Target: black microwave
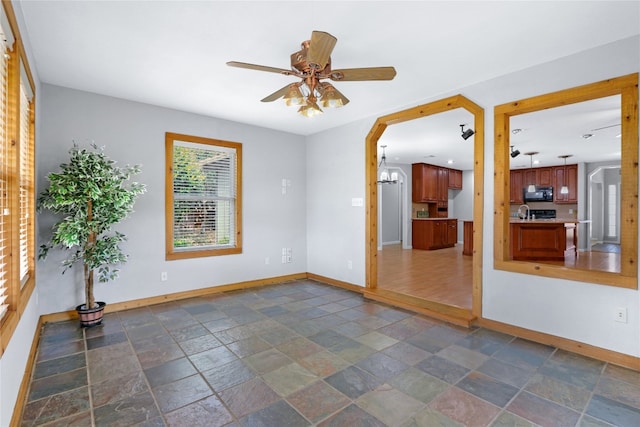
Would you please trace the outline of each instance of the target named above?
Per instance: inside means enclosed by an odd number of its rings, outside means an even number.
[[[553,187],[546,187],[536,186],[533,192],[528,191],[528,187],[523,188],[523,198],[525,203],[532,202],[553,202]]]

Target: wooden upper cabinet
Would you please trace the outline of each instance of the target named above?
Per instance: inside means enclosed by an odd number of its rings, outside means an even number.
[[[510,204],[523,204],[523,170],[510,170]]]
[[[533,182],[537,186],[551,186],[554,190],[554,203],[577,203],[577,164],[566,165],[566,178],[565,175],[565,167],[563,166],[515,170],[510,170],[510,204],[523,204],[523,189]],[[569,189],[569,194],[560,194],[560,189],[565,182]]]
[[[448,202],[449,175],[449,172],[448,168],[438,167],[438,192],[437,197],[439,202],[444,202],[444,203]]]
[[[553,169],[555,168],[549,167],[543,167],[539,168],[535,168],[536,174],[536,186],[553,186],[554,177],[553,176]]]
[[[438,167],[422,163],[417,163],[412,165],[412,198],[413,202],[438,202]]]
[[[566,175],[564,166],[554,168],[554,203],[577,203],[577,188],[578,168],[575,164],[566,166]],[[569,194],[561,194],[560,190],[563,185],[568,186]]]
[[[458,190],[462,189],[462,171],[460,170],[453,169],[449,169],[449,183],[448,185],[449,189],[458,189]]]
[[[531,184],[538,185],[537,182],[537,174],[535,170],[536,169],[524,169],[520,172],[522,172],[522,187],[526,187]]]

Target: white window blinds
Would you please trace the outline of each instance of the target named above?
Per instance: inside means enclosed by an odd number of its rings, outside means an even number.
[[[236,149],[228,147],[175,141],[173,148],[173,245],[175,251],[182,251],[234,247],[236,243],[235,207],[236,203],[236,172],[237,164]]]
[[[8,67],[7,58],[7,46],[5,41],[5,37],[0,37],[0,321],[4,316],[8,307],[7,301],[8,295],[8,289],[9,235],[8,222],[9,216],[8,171],[7,132],[6,134],[7,114],[7,71]],[[0,32],[4,33],[3,28],[0,27]]]
[[[30,117],[30,108],[32,95],[27,82],[21,76],[20,85],[20,139],[19,170],[20,181],[19,192],[20,214],[19,237],[20,265],[20,282],[22,287],[26,283],[29,277],[30,264],[29,259],[29,240],[31,232],[31,220],[32,203],[31,196],[33,193],[32,177],[31,173],[33,160],[32,155]]]

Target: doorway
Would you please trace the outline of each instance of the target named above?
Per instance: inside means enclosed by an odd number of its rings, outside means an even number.
[[[389,167],[389,171],[398,174],[398,179],[396,183],[390,184],[384,184],[378,183],[378,210],[379,214],[378,241],[378,250],[382,250],[384,245],[398,245],[404,249],[410,249],[409,231],[406,225],[406,218],[410,218],[407,188],[407,175],[401,168]]]
[[[367,271],[365,297],[398,305],[455,323],[469,326],[473,320],[481,315],[482,263],[483,180],[484,168],[484,110],[460,94],[452,97],[415,107],[379,118],[373,126],[366,139],[366,181],[368,186],[366,218],[367,222],[366,232],[367,236],[366,259]],[[464,108],[473,115],[473,127],[476,133],[473,144],[474,161],[473,174],[473,218],[472,297],[471,311],[421,298],[411,297],[401,293],[380,289],[378,285],[378,258],[379,238],[377,225],[380,217],[377,177],[377,142],[388,126],[422,118],[458,108]]]
[[[605,166],[599,166],[588,174],[588,199],[589,203],[587,220],[590,220],[588,250],[601,252],[620,253],[620,199],[621,169],[620,165],[609,165]]]

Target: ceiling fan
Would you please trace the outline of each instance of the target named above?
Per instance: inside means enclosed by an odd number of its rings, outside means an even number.
[[[301,42],[301,50],[293,53],[290,58],[291,70],[234,61],[226,62],[229,66],[254,70],[272,72],[300,78],[300,82],[289,84],[262,99],[261,102],[271,102],[283,97],[287,105],[300,105],[298,112],[305,116],[310,117],[322,113],[317,101],[324,107],[339,107],[347,104],[349,100],[330,83],[321,81],[325,79],[336,81],[357,81],[392,80],[396,74],[394,67],[380,67],[341,69],[332,70],[330,55],[337,41],[335,37],[328,33],[320,31],[312,31],[311,39]]]

